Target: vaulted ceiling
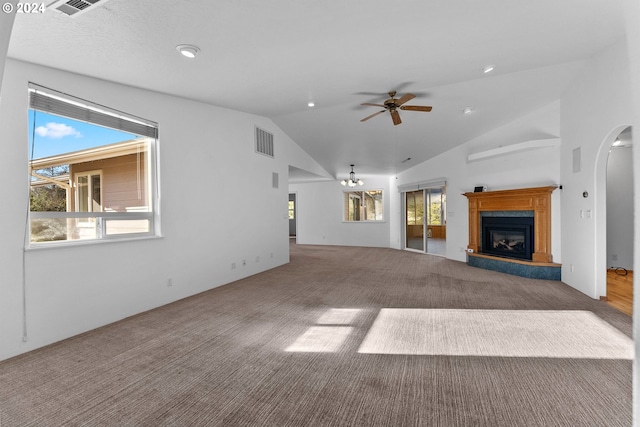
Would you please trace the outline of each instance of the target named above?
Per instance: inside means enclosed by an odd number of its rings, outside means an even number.
[[[50,8],[43,14],[17,14],[9,48],[9,57],[269,117],[332,175],[346,175],[354,162],[358,175],[397,173],[559,99],[589,57],[624,37],[622,7],[620,0],[402,0],[394,2],[379,0],[190,0],[105,0],[79,16],[69,17]],[[380,110],[359,105],[364,102],[381,103],[389,90],[419,95],[406,105],[431,105],[433,112],[400,111],[403,124],[394,126],[388,112],[361,123],[363,118]],[[175,50],[178,44],[194,44],[201,50],[194,60],[185,59]],[[482,67],[495,64],[494,72],[485,74]],[[469,115],[462,112],[467,106],[473,109]]]

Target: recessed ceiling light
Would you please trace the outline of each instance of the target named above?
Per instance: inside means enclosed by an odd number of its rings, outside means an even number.
[[[176,46],[176,49],[184,56],[188,58],[195,58],[196,54],[201,51],[200,50],[197,46],[185,44],[180,45]]]
[[[315,105],[315,103],[311,101],[309,102],[308,103],[308,107],[314,107]]]
[[[469,114],[474,111],[473,110],[471,107],[467,107],[463,109],[463,113],[465,114]]]
[[[487,74],[488,73],[492,72],[495,68],[495,65],[488,65],[484,67],[483,68],[483,73]]]

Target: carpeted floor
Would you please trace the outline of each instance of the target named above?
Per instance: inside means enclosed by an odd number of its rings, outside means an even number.
[[[593,300],[561,283],[528,279],[478,269],[440,257],[386,249],[350,247],[291,245],[291,263],[1,363],[0,368],[0,426],[525,426],[631,426],[631,319],[602,302]]]

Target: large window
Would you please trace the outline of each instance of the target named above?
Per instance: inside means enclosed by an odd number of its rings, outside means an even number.
[[[140,237],[155,235],[158,229],[157,208],[157,180],[155,162],[158,129],[155,123],[40,86],[31,84],[29,88],[29,140],[30,206],[29,213],[29,245],[49,245],[53,243]]]
[[[382,190],[366,190],[364,191],[350,191],[344,192],[344,221],[383,221],[383,194]]]

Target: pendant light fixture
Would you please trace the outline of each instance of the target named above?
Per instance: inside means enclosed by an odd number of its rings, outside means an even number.
[[[342,180],[341,183],[344,186],[355,187],[356,185],[360,185],[360,186],[364,185],[364,182],[360,179],[356,179],[355,174],[353,170],[354,165],[352,163],[351,166],[351,171],[349,175],[349,178],[347,179]]]

